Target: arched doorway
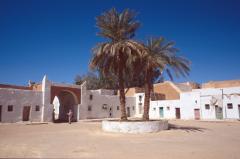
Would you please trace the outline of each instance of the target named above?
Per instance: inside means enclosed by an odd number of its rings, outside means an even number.
[[[68,117],[67,114],[69,111],[71,109],[73,113],[73,117],[72,121],[77,121],[78,109],[78,104],[76,96],[71,92],[69,91],[60,91],[54,98],[53,104],[54,106],[55,112],[55,116],[56,122],[66,122],[68,121]]]

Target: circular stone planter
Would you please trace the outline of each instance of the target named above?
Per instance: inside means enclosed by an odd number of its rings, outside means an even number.
[[[168,121],[166,120],[145,121],[117,121],[106,120],[102,121],[102,127],[103,131],[109,132],[113,132],[130,133],[148,133],[157,132],[163,130],[167,130],[168,128]]]

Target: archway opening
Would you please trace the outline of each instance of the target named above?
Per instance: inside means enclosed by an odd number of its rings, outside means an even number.
[[[55,123],[56,122],[68,122],[68,117],[67,112],[68,114],[69,110],[72,110],[73,114],[72,122],[73,121],[77,121],[78,109],[78,103],[76,98],[74,94],[68,91],[61,91],[56,97],[55,95],[53,102],[55,112],[54,110]]]

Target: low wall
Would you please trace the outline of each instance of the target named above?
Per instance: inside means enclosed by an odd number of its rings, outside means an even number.
[[[102,121],[102,127],[103,131],[109,132],[113,132],[130,133],[146,133],[157,132],[159,131],[168,129],[168,121],[164,120],[152,121],[110,121],[104,120],[106,121]]]

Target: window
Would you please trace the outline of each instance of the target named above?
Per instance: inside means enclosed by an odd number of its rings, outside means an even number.
[[[233,109],[233,107],[232,103],[228,103],[227,106],[228,109]]]
[[[89,105],[88,107],[88,111],[91,111],[92,109],[93,108]]]
[[[153,110],[156,111],[156,108],[154,106]]]
[[[135,109],[135,107],[133,105],[132,108],[133,112]]]
[[[139,99],[139,101],[142,101],[142,96],[140,94]]]
[[[170,110],[170,108],[171,107],[167,106],[167,110]]]
[[[210,109],[210,105],[209,104],[205,104],[205,109],[208,110]]]
[[[119,110],[119,106],[117,106],[117,110]]]
[[[93,99],[93,95],[91,93],[89,96],[90,101],[91,100]]]
[[[38,105],[35,106],[35,111],[40,111],[40,106]]]
[[[13,110],[13,105],[8,105],[8,112],[12,112]]]
[[[195,100],[196,105],[197,104],[197,100]]]

